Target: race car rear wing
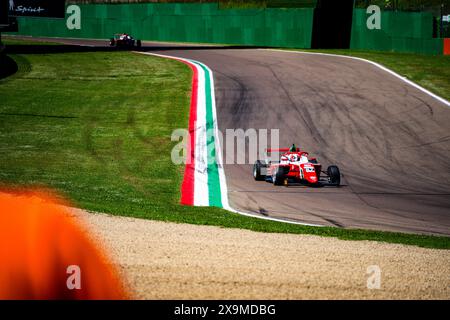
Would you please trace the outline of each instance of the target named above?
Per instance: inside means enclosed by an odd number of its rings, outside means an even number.
[[[266,153],[273,153],[277,152],[280,153],[285,152],[289,152],[292,150],[289,148],[283,148],[279,149],[266,149]],[[300,152],[300,148],[296,148],[296,151],[294,152]]]

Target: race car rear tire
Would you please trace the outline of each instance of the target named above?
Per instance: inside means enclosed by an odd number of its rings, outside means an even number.
[[[141,48],[142,47],[142,43],[141,40],[137,40],[136,42],[136,46],[137,48]]]
[[[261,181],[265,180],[266,176],[261,174],[261,168],[265,166],[263,164],[260,160],[257,160],[254,165],[253,168],[253,176],[256,181]]]
[[[272,181],[275,186],[278,186],[283,185],[284,181],[284,170],[280,167],[278,167],[276,172],[274,176],[273,174]]]
[[[337,166],[333,165],[328,167],[327,171],[329,179],[329,182],[334,185],[339,186],[341,177],[339,168]]]
[[[111,47],[116,45],[114,44],[116,44],[114,39],[112,37],[110,40],[110,45]]]

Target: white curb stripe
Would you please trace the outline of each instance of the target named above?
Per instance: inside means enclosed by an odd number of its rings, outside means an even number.
[[[218,126],[216,106],[215,93],[215,89],[214,78],[212,70],[204,64],[196,61],[190,60],[194,63],[198,63],[207,69],[211,76],[211,86],[212,108],[212,113],[214,125],[215,144],[216,154],[216,161],[218,166],[221,194],[221,199],[223,208],[230,211],[233,211],[229,205],[226,179],[224,171],[223,162],[223,153],[222,149],[220,136]]]

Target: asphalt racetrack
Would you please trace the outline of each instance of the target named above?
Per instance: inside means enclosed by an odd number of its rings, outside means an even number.
[[[369,63],[346,58],[256,49],[166,46],[159,44],[144,43],[143,50],[166,55],[194,59],[207,65],[214,71],[218,125],[222,133],[227,129],[280,129],[280,145],[287,146],[295,144],[318,158],[325,168],[331,164],[339,165],[343,177],[342,186],[338,188],[329,187],[315,188],[302,186],[276,187],[269,183],[253,181],[252,164],[240,165],[224,165],[231,206],[237,210],[258,215],[321,225],[442,235],[450,235],[450,107]],[[105,46],[105,41],[63,40],[67,44]]]

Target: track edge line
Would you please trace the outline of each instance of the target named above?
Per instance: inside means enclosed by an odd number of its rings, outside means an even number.
[[[358,57],[327,53],[313,52],[299,51],[279,49],[256,49],[258,50],[273,51],[293,53],[297,54],[318,55],[344,58],[356,60],[365,62],[375,66],[380,69],[394,76],[404,82],[410,85],[442,103],[448,107],[450,107],[450,101],[449,101],[414,82],[401,75],[394,71],[386,67],[379,63],[366,59]]]

